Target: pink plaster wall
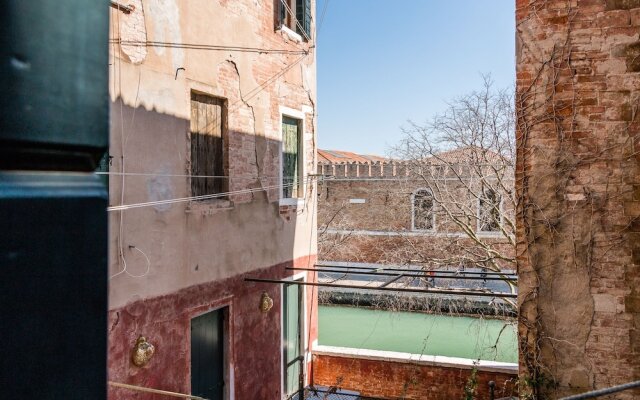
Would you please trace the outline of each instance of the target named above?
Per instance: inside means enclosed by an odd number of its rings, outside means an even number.
[[[190,321],[193,317],[221,307],[228,307],[228,323],[226,331],[228,347],[227,352],[231,375],[227,381],[227,390],[233,390],[236,400],[281,399],[281,285],[261,283],[245,282],[244,277],[281,278],[292,275],[292,271],[284,269],[291,266],[304,267],[312,266],[316,259],[315,255],[297,259],[224,280],[193,286],[168,295],[136,301],[109,312],[109,349],[108,364],[110,381],[190,394]],[[155,355],[145,367],[137,367],[131,363],[131,350],[139,335],[144,335],[155,347]],[[308,286],[307,303],[310,327],[309,344],[317,339],[317,302],[313,300],[314,290]],[[125,389],[110,387],[108,399],[157,399],[158,395],[140,393]],[[262,291],[267,291],[274,301],[273,309],[264,314],[258,309]]]

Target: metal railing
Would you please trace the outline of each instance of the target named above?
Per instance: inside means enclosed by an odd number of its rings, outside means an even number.
[[[115,382],[109,381],[108,385],[113,387],[126,389],[135,391],[142,392],[157,394],[166,396],[173,397],[181,398],[185,400],[208,400],[208,399],[190,394],[186,394],[163,390],[134,385]]]
[[[335,388],[317,387],[306,387],[304,390],[304,397],[300,399],[297,393],[288,398],[290,400],[385,400],[381,398],[365,396],[353,391],[344,390]]]
[[[640,388],[640,380],[631,382],[603,389],[596,390],[563,398],[559,400],[578,400],[591,399],[616,393],[636,388]]]

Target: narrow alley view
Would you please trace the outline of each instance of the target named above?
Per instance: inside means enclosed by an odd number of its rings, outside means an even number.
[[[103,0],[6,0],[1,17],[0,216],[1,324],[0,399],[132,400],[522,400],[640,399],[640,0]]]

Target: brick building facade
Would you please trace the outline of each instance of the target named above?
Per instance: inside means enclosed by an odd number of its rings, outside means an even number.
[[[511,224],[514,208],[510,197],[513,186],[513,169],[508,165],[502,177],[506,183],[505,190],[495,185],[495,207],[489,210],[491,203],[475,196],[480,191],[480,179],[468,169],[476,149],[458,149],[441,154],[444,159],[450,159],[446,164],[435,160],[418,163],[373,159],[369,156],[351,156],[341,161],[319,149],[318,174],[323,176],[318,192],[319,256],[321,260],[393,264],[421,264],[433,269],[442,268],[479,267],[513,269],[514,265],[508,262],[482,263],[486,250],[475,251],[479,243],[507,258],[513,258],[513,231]],[[485,178],[490,182],[492,173],[487,172]]]
[[[640,2],[635,0],[600,0],[540,1],[518,0],[516,4],[517,53],[517,99],[518,114],[516,186],[519,198],[517,240],[520,316],[520,357],[523,388],[538,398],[553,398],[640,379],[640,224],[640,173],[638,108],[640,97]],[[640,392],[627,391],[614,397],[620,399],[639,398]]]
[[[316,259],[315,184],[308,176],[315,171],[316,91],[313,14],[316,6],[313,0],[279,1],[225,0],[218,1],[134,0],[124,4],[110,2],[111,145],[109,150],[110,220],[109,381],[217,399],[283,399],[297,390],[300,371],[308,383],[311,360],[308,352],[317,334],[313,289],[245,281],[246,277],[305,280],[313,278],[304,274],[293,275],[285,266],[311,267]],[[132,362],[132,352],[140,335],[156,348],[148,363],[139,366]],[[108,394],[111,399],[151,398],[155,396],[112,386]]]

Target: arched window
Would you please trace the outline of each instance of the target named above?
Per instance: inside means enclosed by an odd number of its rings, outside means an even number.
[[[484,188],[478,202],[478,231],[483,232],[498,232],[500,228],[501,216],[501,197],[495,190],[488,188]]]
[[[417,189],[412,196],[412,226],[413,230],[434,230],[435,228],[434,199],[431,191],[427,189]]]

